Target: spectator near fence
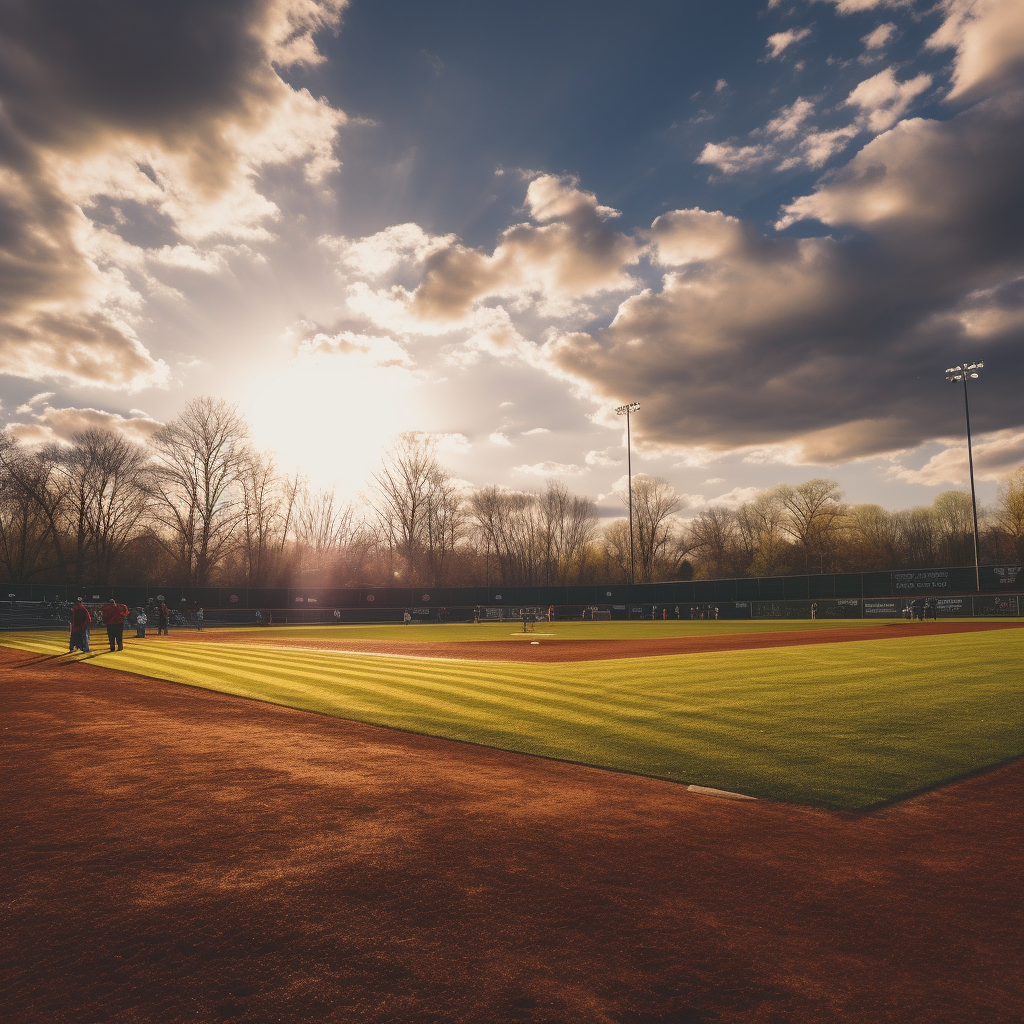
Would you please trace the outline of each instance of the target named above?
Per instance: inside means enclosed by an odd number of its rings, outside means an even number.
[[[169,635],[169,611],[165,603],[161,602],[157,613],[158,635],[162,634]]]
[[[115,598],[111,597],[108,603],[103,606],[102,615],[103,621],[106,627],[111,652],[118,651],[123,651],[123,633],[124,623],[129,613],[127,606],[117,603]]]

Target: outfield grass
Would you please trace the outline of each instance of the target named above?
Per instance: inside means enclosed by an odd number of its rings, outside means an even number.
[[[1005,631],[637,659],[541,665],[371,657],[330,652],[128,639],[124,653],[72,657],[148,676],[367,723],[787,801],[845,809],[863,808],[1024,754],[1024,706],[1020,687],[1024,631]],[[0,643],[55,656],[66,650],[66,634],[0,634]],[[685,623],[689,626],[716,627],[726,623]]]
[[[536,636],[563,639],[639,639],[845,628],[858,629],[898,623],[912,625],[901,619],[826,619],[822,620],[735,620],[701,621],[675,620],[536,623]],[[503,623],[490,622],[475,624],[417,624],[406,626],[401,624],[246,627],[217,627],[218,636],[234,633],[303,639],[451,642],[498,640],[524,636],[521,623],[510,621]],[[171,631],[186,635],[194,630],[173,627]],[[978,618],[965,621],[986,621]]]

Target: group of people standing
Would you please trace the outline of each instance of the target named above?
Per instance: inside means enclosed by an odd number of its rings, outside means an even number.
[[[926,617],[930,617],[933,621],[937,621],[937,601],[930,599],[928,600],[921,598],[908,602],[904,609],[904,617],[912,621],[924,621]]]
[[[118,602],[114,596],[100,608],[96,619],[80,597],[71,609],[69,652],[80,651],[90,654],[90,627],[101,620],[106,629],[110,652],[124,651],[123,638],[125,624],[132,616],[138,638],[144,638],[149,619],[142,607],[133,614],[126,605]],[[169,635],[170,611],[162,601],[156,611],[158,634]],[[202,608],[197,611],[198,629],[202,628]]]

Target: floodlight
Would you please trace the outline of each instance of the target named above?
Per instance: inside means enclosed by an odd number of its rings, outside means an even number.
[[[962,364],[946,370],[948,382],[963,382],[967,436],[967,442],[973,518],[973,532],[976,580],[976,590],[980,593],[980,571],[979,538],[976,493],[973,466],[973,457],[969,410],[968,379],[978,379],[979,375],[976,371],[984,367],[984,360],[969,363],[966,361]]]
[[[630,414],[639,410],[640,406],[638,400],[616,407],[616,415],[626,415],[627,427],[627,463],[629,507],[630,555],[630,584],[634,584],[634,555],[633,522],[632,486],[631,467],[631,447]]]

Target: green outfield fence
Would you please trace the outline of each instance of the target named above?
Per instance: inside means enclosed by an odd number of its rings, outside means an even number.
[[[544,611],[554,605],[556,618],[579,618],[594,609],[600,618],[709,618],[753,618],[810,618],[812,603],[817,618],[900,617],[908,602],[922,597],[935,601],[938,616],[1021,615],[1024,610],[1024,568],[1019,565],[993,565],[980,568],[981,592],[976,590],[973,566],[877,572],[606,585],[527,587],[298,588],[277,589],[234,587],[151,587],[33,584],[0,584],[0,628],[16,628],[29,619],[63,617],[63,607],[81,597],[93,604],[113,597],[133,608],[161,601],[189,617],[201,605],[208,623],[252,623],[257,609],[274,622],[389,622],[401,619],[407,608],[417,621],[466,621],[478,614],[487,619],[527,607]]]

